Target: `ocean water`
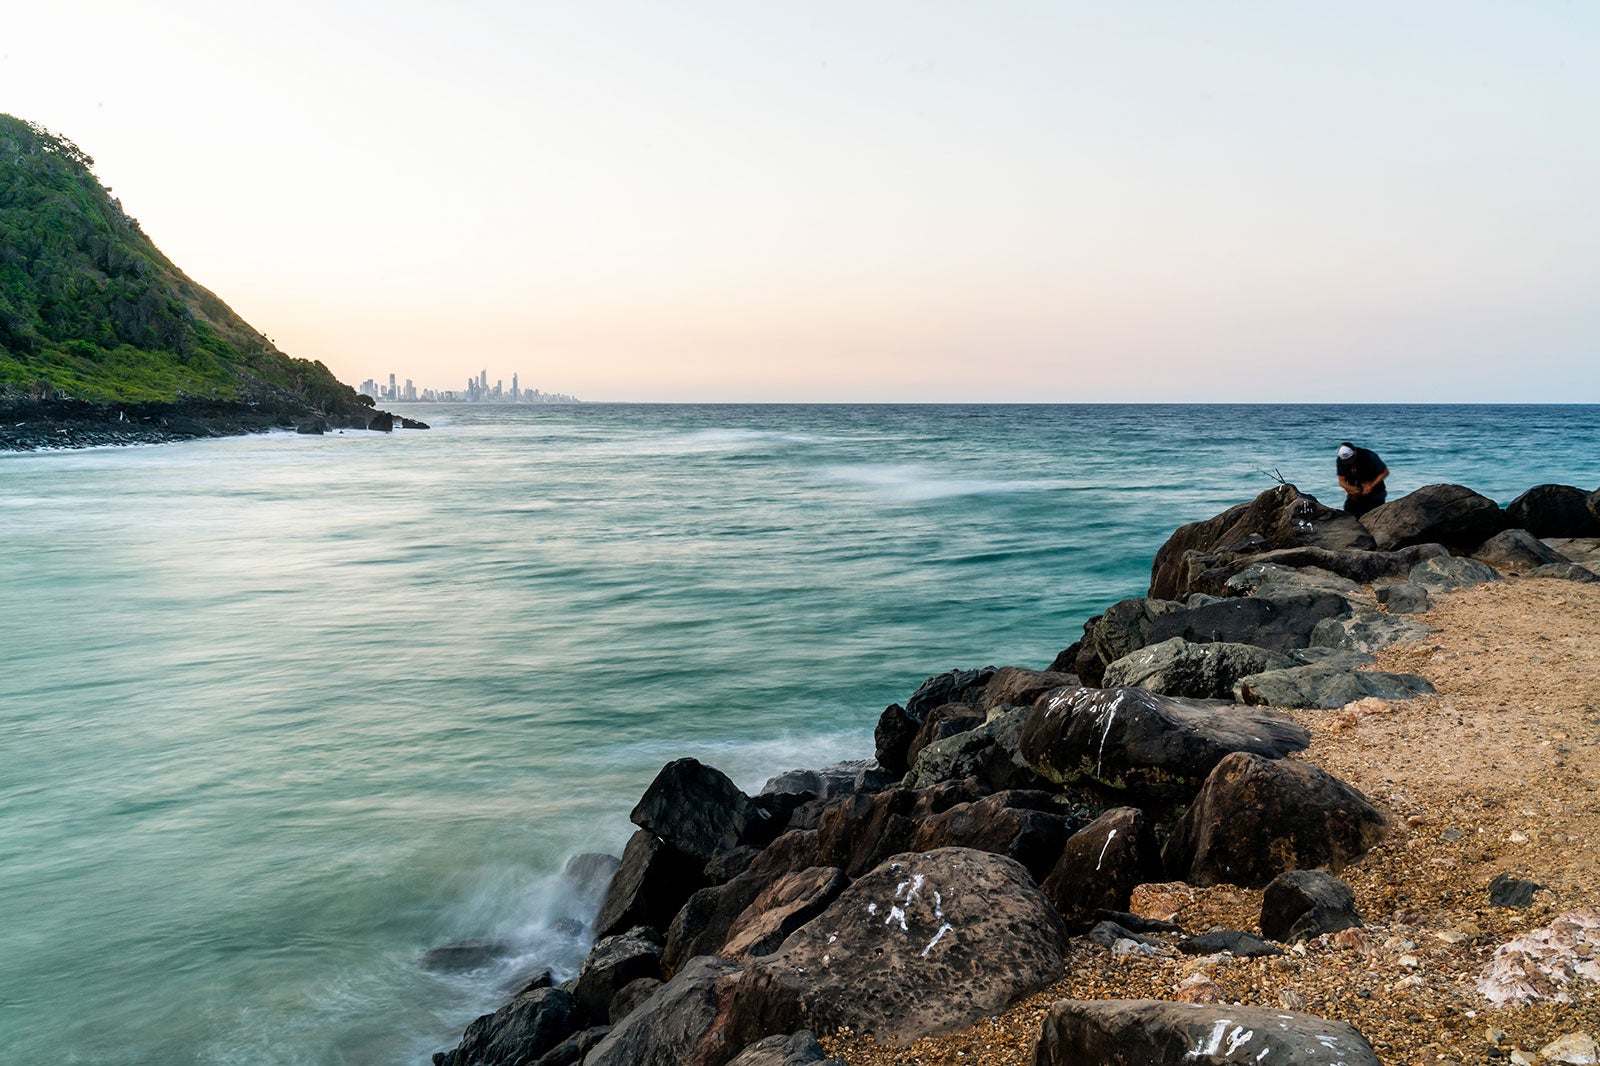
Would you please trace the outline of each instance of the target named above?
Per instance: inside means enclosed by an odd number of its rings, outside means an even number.
[[[1391,495],[1438,480],[1466,483],[1504,503],[1533,483],[1600,484],[1600,407],[763,406],[584,405],[580,407],[412,407],[431,432],[242,438],[136,448],[0,456],[0,1046],[19,1061],[109,1064],[420,1064],[500,999],[505,982],[539,963],[570,976],[585,946],[558,925],[594,906],[563,893],[554,877],[571,853],[621,848],[629,808],[663,761],[693,754],[753,789],[781,770],[870,755],[876,715],[930,674],[956,666],[1047,664],[1105,604],[1144,591],[1151,556],[1172,528],[1269,489],[1275,472],[1337,505],[1332,450],[1346,437],[1379,450],[1391,466]],[[418,966],[427,948],[471,936],[513,943],[516,955],[492,971],[442,976]]]

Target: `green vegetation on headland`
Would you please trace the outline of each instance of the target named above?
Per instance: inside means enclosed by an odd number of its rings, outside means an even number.
[[[35,402],[79,401],[88,404],[182,404],[198,401],[260,405],[287,414],[320,414],[353,425],[370,406],[319,362],[288,357],[220,300],[173,265],[92,174],[92,160],[71,142],[24,120],[0,113],[0,407],[19,407]]]

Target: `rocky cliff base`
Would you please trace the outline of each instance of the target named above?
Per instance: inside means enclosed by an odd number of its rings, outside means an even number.
[[[194,399],[170,403],[104,404],[70,400],[0,399],[0,451],[27,451],[114,445],[147,444],[288,430],[319,434],[347,429],[389,431],[398,427],[427,428],[425,424],[362,406],[332,409],[317,408],[289,396],[248,402],[236,402]]]

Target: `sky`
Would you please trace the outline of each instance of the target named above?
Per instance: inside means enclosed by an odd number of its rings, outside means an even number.
[[[1600,402],[1600,6],[1589,2],[1155,3],[732,2],[728,3],[304,2],[9,0],[0,37],[0,109],[66,135],[96,160],[96,173],[171,259],[291,354],[321,360],[349,384],[394,373],[423,387],[462,388],[470,375],[612,401],[1379,402]]]

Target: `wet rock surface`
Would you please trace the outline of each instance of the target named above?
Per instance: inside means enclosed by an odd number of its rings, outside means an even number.
[[[1187,1066],[1194,1063],[1246,1063],[1269,1062],[1283,1066],[1380,1066],[1380,1061],[1364,1037],[1350,1024],[1269,1008],[1144,1001],[1066,1001],[1056,1003],[1045,1020],[1035,1053],[1036,1066],[1079,1066],[1088,1062],[1118,1066]]]

